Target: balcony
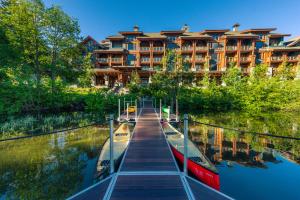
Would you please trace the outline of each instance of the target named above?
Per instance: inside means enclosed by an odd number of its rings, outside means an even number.
[[[142,63],[149,63],[150,62],[150,58],[148,57],[142,57],[141,60]]]
[[[271,61],[278,62],[282,62],[283,61],[283,57],[281,56],[272,56],[271,59]]]
[[[193,47],[191,46],[182,46],[182,51],[193,51]]]
[[[122,61],[122,59],[120,58],[112,58],[112,63],[121,63]]]
[[[243,51],[247,51],[252,50],[252,46],[241,46],[241,50]]]
[[[208,47],[206,46],[196,46],[196,50],[199,51],[207,51],[208,49]]]
[[[191,62],[191,57],[187,56],[185,56],[184,58],[183,56],[183,61],[186,62]]]
[[[140,51],[150,51],[150,47],[140,47]]]
[[[297,56],[288,56],[287,59],[287,61],[298,61],[299,60]]]
[[[240,60],[240,62],[251,62],[251,57],[241,57]]]
[[[197,63],[198,62],[205,62],[206,61],[205,57],[198,56],[197,55],[195,59]]]
[[[101,63],[108,63],[108,58],[98,58],[98,62]]]
[[[164,47],[153,47],[153,51],[156,52],[163,52],[164,51]]]
[[[227,57],[226,60],[226,62],[231,63],[232,62],[236,62],[236,58],[234,57]]]
[[[163,60],[162,59],[161,57],[154,57],[153,61],[155,62],[153,63],[159,63]]]
[[[226,46],[226,50],[229,51],[233,51],[237,50],[237,46]]]

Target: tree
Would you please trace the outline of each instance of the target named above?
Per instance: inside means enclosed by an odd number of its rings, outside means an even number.
[[[69,49],[76,48],[79,41],[79,36],[80,30],[77,22],[71,18],[58,7],[54,6],[49,8],[45,12],[45,29],[46,43],[51,56],[50,56],[48,65],[49,67],[49,72],[51,80],[51,87],[52,95],[55,91],[55,80],[58,75],[61,75],[61,70],[66,69],[70,70],[70,68],[74,67],[69,60],[74,59],[81,55],[76,55],[72,58],[68,53]]]

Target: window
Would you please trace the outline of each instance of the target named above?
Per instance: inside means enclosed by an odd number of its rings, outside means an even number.
[[[112,41],[112,48],[122,48],[122,42],[120,41]]]
[[[130,42],[134,40],[135,38],[135,36],[133,35],[128,35],[126,38],[128,42]]]
[[[136,59],[135,55],[131,54],[128,54],[127,59],[127,64],[132,66],[132,64],[133,66]]]
[[[127,50],[135,50],[135,44],[132,43],[128,43],[127,48]]]
[[[172,42],[174,42],[175,41],[177,37],[175,36],[168,36],[167,39]]]

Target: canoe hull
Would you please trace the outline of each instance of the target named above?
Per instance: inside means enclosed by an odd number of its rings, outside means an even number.
[[[196,178],[198,180],[215,189],[219,191],[220,189],[220,187],[219,174],[213,172],[205,168],[199,164],[189,159],[188,158],[187,168],[188,166],[188,171],[193,174]],[[170,144],[172,152],[175,158],[179,161],[181,165],[183,165],[184,159],[184,155],[171,145]]]

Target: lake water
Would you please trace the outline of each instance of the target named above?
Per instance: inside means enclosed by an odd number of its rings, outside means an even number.
[[[0,199],[26,199],[30,200],[51,199],[64,199],[94,183],[93,178],[97,160],[100,152],[101,147],[108,135],[108,130],[98,127],[88,127],[67,132],[10,141],[0,142]],[[221,191],[237,199],[245,200],[262,199],[300,199],[300,191],[298,185],[300,181],[300,141],[296,140],[242,133],[189,122],[190,137],[216,166],[220,172]],[[254,118],[240,113],[229,113],[225,114],[217,114],[193,116],[193,120],[239,129],[300,138],[300,115],[274,113]]]
[[[196,144],[218,168],[220,176],[221,191],[234,198],[243,200],[264,199],[280,200],[285,199],[300,199],[300,192],[299,188],[300,176],[300,140],[288,139],[244,133],[194,123],[190,123],[190,137]],[[254,118],[242,114],[232,113],[233,114],[204,115],[193,117],[194,120],[232,128],[240,128],[240,129],[291,137],[296,137],[300,138],[300,115],[292,115],[272,114]]]
[[[93,127],[88,127],[62,133],[40,136],[12,141],[0,142],[0,199],[26,199],[31,200],[54,199],[63,199],[93,184],[93,179],[97,161],[101,147],[108,136],[108,130],[103,130],[103,128]]]

